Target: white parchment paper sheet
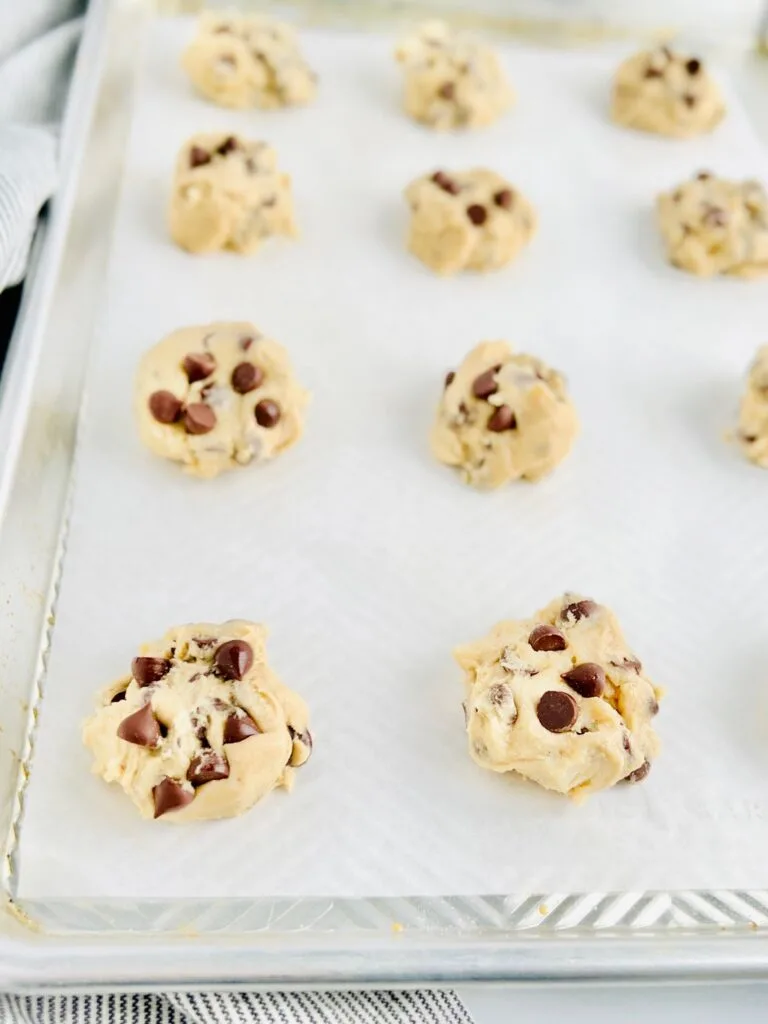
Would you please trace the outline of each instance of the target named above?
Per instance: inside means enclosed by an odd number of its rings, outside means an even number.
[[[654,195],[704,166],[727,175],[768,177],[768,162],[732,95],[728,119],[712,137],[681,143],[625,132],[607,123],[605,102],[617,56],[510,50],[505,54],[520,100],[501,124],[472,135],[440,136],[402,117],[390,39],[308,32],[305,46],[323,81],[316,106],[282,113],[228,112],[194,97],[177,64],[190,22],[157,23],[147,39],[115,238],[106,316],[89,385],[74,512],[20,847],[19,895],[28,897],[381,896],[768,885],[768,619],[767,474],[748,466],[722,436],[735,417],[742,376],[756,346],[768,340],[768,283],[695,279],[666,266],[651,210]],[[315,753],[292,794],[276,793],[242,819],[183,827],[142,821],[120,791],[91,776],[78,730],[98,688],[126,670],[138,644],[180,621],[251,617],[269,624],[273,665],[312,706]],[[669,689],[658,722],[665,746],[646,785],[615,789],[579,807],[522,781],[483,772],[466,755],[454,645],[480,636],[499,618],[528,614],[568,587],[611,604],[652,676]],[[290,347],[301,380],[314,392],[305,440],[278,462],[198,483],[140,448],[130,410],[134,370],[141,352],[173,328],[220,318],[246,318]],[[547,481],[482,495],[467,488],[428,455],[426,436],[445,373],[477,341],[498,336],[536,353],[567,373],[584,428],[571,458]],[[227,128],[271,140],[294,179],[302,239],[269,243],[255,258],[187,255],[170,244],[164,211],[176,149],[192,131]],[[488,164],[508,174],[540,211],[541,234],[513,268],[487,277],[436,278],[403,251],[406,210],[400,191],[418,172]]]

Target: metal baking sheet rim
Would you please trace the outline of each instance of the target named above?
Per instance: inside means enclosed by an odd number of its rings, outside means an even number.
[[[179,908],[139,905],[117,926],[110,906],[18,905],[13,901],[12,858],[35,722],[35,701],[21,710],[26,722],[15,758],[18,785],[8,791],[14,804],[3,854],[0,899],[0,990],[24,992],[59,990],[280,987],[284,988],[471,983],[705,978],[711,980],[768,977],[768,892],[719,892],[547,894],[418,900],[304,901],[307,915],[294,914],[300,904],[289,899],[265,908],[246,901],[205,901]],[[0,551],[25,466],[21,457],[30,438],[37,379],[51,324],[81,183],[83,161],[94,111],[103,95],[128,96],[107,60],[118,16],[140,19],[150,12],[146,4],[97,0],[91,4],[62,134],[63,169],[61,186],[45,233],[39,242],[3,391],[4,406],[0,413],[0,442],[6,455],[0,478]],[[35,666],[33,692],[43,675],[65,536],[73,439],[53,520],[56,526],[45,538],[46,553],[29,578],[40,587],[34,601],[15,601],[0,620],[0,637],[7,647],[25,631],[36,643],[29,660]],[[219,918],[218,926],[205,931],[205,916]],[[10,581],[23,591],[30,580]],[[28,697],[29,685],[18,689]]]

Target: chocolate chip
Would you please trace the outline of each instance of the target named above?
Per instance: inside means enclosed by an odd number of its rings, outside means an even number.
[[[481,226],[487,219],[487,212],[484,206],[480,204],[472,204],[467,208],[466,212],[469,219],[475,226]]]
[[[140,687],[149,686],[163,678],[170,670],[171,662],[166,658],[141,656],[133,658],[131,667],[132,675]]]
[[[663,72],[655,67],[649,65],[644,72],[644,76],[646,79],[650,79],[663,77]]]
[[[187,780],[196,787],[208,782],[215,781],[228,778],[230,773],[229,766],[226,758],[212,750],[207,750],[191,760],[187,773]]]
[[[313,748],[313,741],[311,733],[308,729],[303,732],[299,733],[292,727],[288,725],[288,732],[294,744],[288,764],[295,767],[299,767],[305,764],[310,758]],[[305,749],[306,753],[304,751],[295,749],[295,744],[299,744]]]
[[[264,399],[255,406],[254,413],[257,423],[261,426],[267,428],[272,428],[277,424],[281,417],[281,411],[279,405],[275,402],[269,399]]]
[[[535,627],[529,635],[528,642],[535,651],[559,651],[564,650],[567,646],[567,641],[563,633],[555,627],[547,624],[540,624]]]
[[[509,189],[502,189],[494,194],[494,202],[497,206],[507,210],[511,208],[513,201],[513,192]]]
[[[595,613],[599,607],[593,600],[585,599],[570,604],[564,607],[561,614],[564,619],[572,619],[576,622]]]
[[[114,694],[110,701],[113,704],[125,700],[126,696],[126,690],[121,690]]]
[[[455,96],[455,83],[448,81],[443,83],[438,90],[438,95],[443,99],[451,101]]]
[[[623,746],[625,750],[629,753],[631,753],[631,743],[629,735],[626,732],[623,737]]]
[[[446,374],[445,381],[445,385],[444,383],[445,388],[449,387],[454,380],[456,375],[454,371],[450,371]]]
[[[586,662],[577,665],[567,672],[562,674],[561,678],[573,689],[583,697],[587,698],[598,697],[605,691],[606,677],[604,669],[599,664]]]
[[[496,707],[500,707],[509,701],[511,694],[509,687],[502,683],[495,683],[489,688],[488,695],[488,699],[491,704]]]
[[[652,717],[656,716],[659,712],[659,703],[654,697],[649,703],[649,712]]]
[[[213,356],[208,353],[190,353],[184,357],[182,365],[190,384],[205,379],[213,373],[216,367],[216,362]]]
[[[625,781],[633,783],[642,781],[646,778],[650,771],[651,766],[649,762],[645,761],[641,766],[626,776],[624,780]]]
[[[476,377],[472,385],[472,391],[474,396],[479,399],[485,399],[498,391],[498,384],[495,379],[495,375],[501,368],[500,364],[493,367]]]
[[[216,416],[212,408],[204,403],[193,403],[186,407],[184,415],[184,426],[187,433],[197,435],[208,433],[216,426]]]
[[[194,798],[194,790],[186,788],[179,782],[166,777],[152,789],[154,804],[154,818],[157,818],[170,811],[181,808],[189,804]]]
[[[517,428],[517,420],[511,408],[506,405],[501,405],[495,409],[489,418],[487,424],[487,429],[493,432],[503,432],[509,430],[513,430]]]
[[[211,161],[211,157],[210,153],[201,147],[194,145],[190,151],[189,159],[190,167],[193,168],[207,164]]]
[[[687,107],[692,108],[696,105],[696,97],[691,94],[683,94],[683,101]]]
[[[542,726],[549,731],[556,733],[567,731],[572,727],[578,716],[578,711],[575,699],[565,692],[549,690],[545,692],[540,699],[536,710],[537,718]]]
[[[118,737],[132,744],[144,747],[156,747],[160,741],[161,733],[159,724],[153,713],[151,705],[149,701],[140,708],[122,720],[117,730]]]
[[[264,379],[264,373],[260,367],[248,362],[241,362],[234,369],[231,376],[231,381],[232,387],[238,394],[245,394],[259,387]]]
[[[232,680],[242,680],[253,663],[253,651],[249,643],[243,640],[236,639],[224,642],[217,649],[214,654],[214,662],[220,676],[225,679]]]
[[[442,171],[437,171],[432,175],[431,180],[443,190],[455,196],[460,190],[460,186],[448,175]]]
[[[697,180],[703,181],[711,178],[712,176],[711,172],[705,171],[699,171],[696,176]]]
[[[247,351],[255,341],[254,337],[250,336],[244,336],[240,338],[238,343],[240,348],[244,351]]]
[[[259,734],[261,731],[251,717],[244,713],[240,714],[234,713],[227,718],[224,727],[223,740],[225,744],[232,744],[241,742],[252,736]]]
[[[685,66],[687,71],[690,75],[696,75],[700,72],[701,68],[701,61],[695,58],[692,58],[687,61]]]
[[[161,423],[167,424],[171,424],[177,421],[181,413],[182,407],[181,401],[174,396],[171,392],[165,390],[161,390],[152,393],[148,400],[148,405],[151,413],[155,420]]]
[[[216,152],[220,155],[224,156],[238,149],[239,145],[237,139],[233,136],[230,135],[217,147]]]

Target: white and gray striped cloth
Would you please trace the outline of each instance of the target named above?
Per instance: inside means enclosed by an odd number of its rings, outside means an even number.
[[[413,990],[398,992],[361,991],[357,992],[255,993],[232,994],[198,993],[140,994],[20,997],[0,995],[0,1024],[472,1024],[471,1018],[454,992]]]

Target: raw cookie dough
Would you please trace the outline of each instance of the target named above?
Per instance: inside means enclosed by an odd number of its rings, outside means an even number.
[[[761,468],[768,468],[768,346],[763,346],[758,351],[750,368],[746,389],[741,402],[737,438],[739,444],[745,456]]]
[[[225,470],[275,457],[295,443],[301,436],[308,394],[296,381],[286,351],[276,342],[262,335],[251,323],[238,322],[183,328],[170,334],[145,354],[138,369],[135,408],[142,442],[157,455],[180,462],[189,474],[210,478]]]
[[[248,15],[231,12],[220,14],[209,12],[201,15],[197,36],[183,54],[182,65],[196,88],[203,96],[223,106],[238,108],[255,107],[269,109],[309,103],[315,97],[317,78],[302,56],[295,31],[288,25],[260,15]]]
[[[693,179],[658,197],[657,209],[660,228],[667,248],[669,261],[681,269],[706,277],[721,273],[754,278],[768,272],[768,193],[758,181],[735,182],[715,177],[707,172],[699,172]]]
[[[267,664],[264,626],[246,621],[233,620],[217,625],[206,622],[171,628],[162,640],[144,646],[140,656],[133,659],[131,671],[101,693],[98,710],[83,724],[83,740],[94,756],[93,771],[107,782],[118,782],[145,818],[167,817],[168,821],[181,822],[229,817],[245,812],[276,786],[292,787],[294,769],[308,761],[313,743],[308,728],[308,712],[303,700],[280,682]]]
[[[454,655],[465,673],[467,732],[471,757],[482,767],[498,772],[514,771],[548,789],[577,798],[624,780],[639,781],[646,777],[660,746],[652,724],[662,692],[644,675],[641,664],[627,646],[617,619],[608,608],[569,592],[527,620],[499,622],[483,640],[457,649]]]
[[[513,94],[495,51],[474,40],[454,32],[442,21],[428,21],[413,34],[401,42],[396,51],[396,58],[404,66],[405,80],[404,104],[406,112],[417,121],[439,130],[482,127],[496,121],[512,104]]]
[[[464,481],[480,488],[494,488],[518,478],[534,481],[552,471],[567,455],[579,430],[576,411],[567,393],[564,378],[537,358],[524,354],[514,354],[506,341],[482,342],[470,352],[457,371],[448,373],[431,436],[432,451],[440,461],[459,468]]]
[[[170,232],[177,244],[188,251],[196,253],[226,249],[245,254],[254,253],[266,238],[276,235],[297,236],[290,176],[277,170],[277,153],[265,143],[222,133],[207,133],[194,135],[182,148],[177,159],[169,215]]]
[[[621,64],[616,74],[612,99],[612,116],[614,121],[626,127],[681,138],[688,138],[712,131],[725,115],[725,107],[720,90],[700,59],[674,53],[666,46],[655,50],[638,53]]]
[[[532,205],[500,175],[488,169],[478,168],[463,172],[449,173],[440,170],[418,178],[407,187],[405,195],[411,209],[408,249],[425,264],[439,274],[449,275],[462,270],[487,271],[497,269],[511,262],[531,240],[536,231],[536,217]]]

